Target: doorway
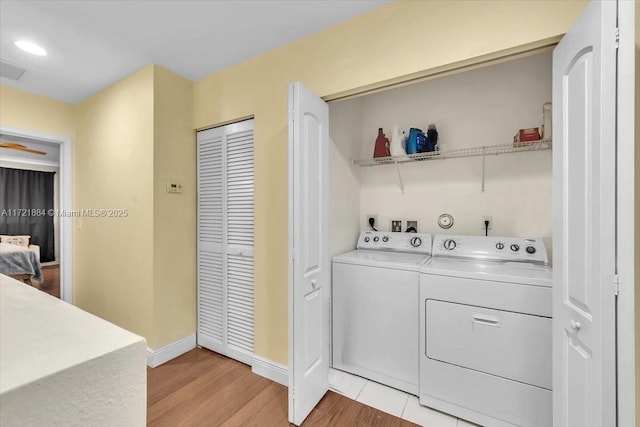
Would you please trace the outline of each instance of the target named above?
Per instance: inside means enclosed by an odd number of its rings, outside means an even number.
[[[73,303],[72,268],[72,216],[59,214],[72,211],[72,150],[70,137],[45,134],[23,129],[0,126],[0,134],[3,140],[14,142],[24,145],[32,145],[44,148],[44,152],[50,151],[42,159],[26,160],[18,158],[14,159],[2,158],[9,165],[16,165],[24,164],[26,168],[37,170],[56,171],[57,190],[54,194],[54,219],[55,263],[44,262],[45,280],[58,281],[59,285],[59,296],[64,302]]]

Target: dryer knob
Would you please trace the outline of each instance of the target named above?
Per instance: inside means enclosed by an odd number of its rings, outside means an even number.
[[[370,241],[370,238],[368,237],[364,237],[364,242],[366,243]]]
[[[520,248],[518,244],[512,244],[510,247],[512,251],[516,252],[519,251]]]
[[[504,243],[500,242],[499,242],[497,243],[496,244],[496,249],[500,250],[504,249]]]
[[[536,251],[535,247],[533,246],[527,246],[526,248],[526,252],[530,254],[534,254]]]
[[[387,236],[383,236],[382,240],[384,241],[382,242],[386,242],[385,243],[389,241],[389,237]]]
[[[446,239],[443,244],[444,248],[448,250],[452,250],[455,249],[456,245],[456,242],[452,239]]]
[[[379,241],[379,237],[377,236],[373,238],[374,243],[375,242],[378,242]]]
[[[410,240],[410,245],[411,243],[412,247],[417,247],[421,246],[422,242],[422,239],[419,237],[414,237]]]

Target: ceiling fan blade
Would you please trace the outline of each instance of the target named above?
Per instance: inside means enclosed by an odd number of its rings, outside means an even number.
[[[0,142],[0,147],[4,148],[17,150],[41,155],[46,155],[47,153],[43,151],[35,150],[27,148],[24,145],[15,143],[7,142]]]

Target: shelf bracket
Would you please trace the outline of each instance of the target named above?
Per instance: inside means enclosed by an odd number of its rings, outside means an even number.
[[[483,147],[482,150],[483,151],[482,158],[482,175],[481,192],[484,193],[485,191],[485,167],[486,151],[486,147]]]
[[[400,187],[402,195],[404,195],[404,189],[400,168],[398,161],[394,161],[395,163]]]

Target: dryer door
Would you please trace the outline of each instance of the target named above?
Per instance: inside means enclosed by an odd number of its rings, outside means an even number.
[[[551,318],[523,314],[468,305],[428,299],[426,303],[426,356],[431,359],[551,390],[552,380],[551,340],[552,322]]]

